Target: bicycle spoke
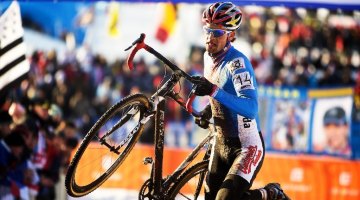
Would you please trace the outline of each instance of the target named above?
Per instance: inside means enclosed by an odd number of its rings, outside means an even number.
[[[100,137],[96,135],[95,137],[99,141],[101,145],[105,146],[112,152],[116,153],[118,155],[122,153],[119,151],[133,136],[139,129],[141,125],[139,124],[131,129],[125,130],[123,129],[125,128],[119,130],[119,134],[115,134],[115,133],[118,129],[122,127],[129,126],[124,124],[129,123],[131,127],[131,125],[134,120],[132,122],[131,119],[136,119],[136,115],[141,113],[138,105],[132,105],[122,110],[122,112],[118,115],[121,119],[116,120],[116,115],[111,117],[114,119],[114,123],[110,121],[108,125],[109,129]],[[120,141],[121,139],[121,143],[117,146],[116,141]],[[124,132],[129,132],[128,135],[124,135]],[[123,136],[127,136],[124,139]],[[113,140],[115,137],[115,141]]]
[[[119,144],[120,148],[128,142],[139,129],[141,125],[140,122],[131,132],[122,142],[122,143]]]
[[[139,109],[132,108],[127,112],[128,113],[124,115],[112,128],[105,133],[103,137],[100,138],[100,142],[102,139],[103,141],[105,137],[107,137],[120,127],[126,123],[129,119],[136,115],[139,111]]]

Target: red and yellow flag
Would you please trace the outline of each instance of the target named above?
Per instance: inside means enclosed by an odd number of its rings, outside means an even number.
[[[175,27],[176,21],[176,9],[174,4],[170,3],[163,3],[162,8],[163,6],[163,14],[162,19],[156,33],[156,37],[159,41],[163,43],[166,42],[169,37],[173,31]]]

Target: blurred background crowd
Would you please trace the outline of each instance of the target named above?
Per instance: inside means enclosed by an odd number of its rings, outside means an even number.
[[[6,98],[1,99],[0,126],[1,141],[0,146],[0,199],[56,199],[55,185],[59,180],[59,176],[65,172],[71,152],[99,117],[113,104],[126,95],[142,92],[151,95],[169,75],[170,71],[160,62],[149,62],[144,59],[137,60],[133,71],[129,70],[124,58],[120,58],[110,62],[103,55],[87,49],[85,59],[79,60],[75,51],[67,51],[63,60],[58,59],[58,52],[54,50],[50,51],[34,50],[28,58],[31,68],[28,78],[17,88],[8,92]],[[360,84],[360,12],[335,11],[332,15],[333,19],[321,18],[322,10],[300,10],[288,9],[280,15],[265,7],[262,13],[245,12],[244,20],[237,34],[239,40],[248,43],[243,47],[249,53],[259,85],[306,87],[311,88],[353,86]],[[168,100],[166,119],[167,146],[191,147],[197,142],[194,138],[199,129],[195,126],[191,117],[174,102]],[[202,75],[204,48],[197,44],[189,47],[186,63],[175,63],[191,75]],[[192,85],[182,82],[177,89],[181,95],[186,97]],[[153,143],[151,127],[147,128],[141,139],[143,143]],[[31,197],[24,197],[30,191]]]

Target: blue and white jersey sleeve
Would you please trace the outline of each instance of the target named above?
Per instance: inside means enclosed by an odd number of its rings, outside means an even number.
[[[250,62],[242,53],[238,52],[235,56],[229,56],[223,69],[225,72],[227,78],[227,82],[232,82],[232,84],[229,83],[219,87],[219,90],[212,96],[218,101],[223,104],[234,112],[247,118],[254,119],[257,117],[258,109],[257,94],[256,89],[257,87],[253,69]]]

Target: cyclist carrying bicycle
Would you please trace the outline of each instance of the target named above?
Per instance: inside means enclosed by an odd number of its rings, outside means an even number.
[[[246,56],[231,45],[235,38],[235,32],[240,26],[242,18],[242,13],[240,9],[231,2],[217,2],[210,5],[203,13],[202,19],[205,24],[203,28],[206,35],[206,51],[204,57],[204,77],[192,77],[196,79],[195,90],[195,95],[202,96],[210,96],[210,104],[201,113],[201,117],[195,120],[197,124],[204,128],[208,126],[204,119],[209,119],[213,117],[215,126],[218,133],[211,154],[209,168],[209,172],[206,179],[205,194],[205,200],[220,199],[229,199],[233,200],[245,199],[260,200],[289,199],[280,187],[279,183],[269,183],[263,188],[252,190],[250,188],[263,163],[265,152],[264,144],[259,125],[257,91],[257,85],[252,65]]]

